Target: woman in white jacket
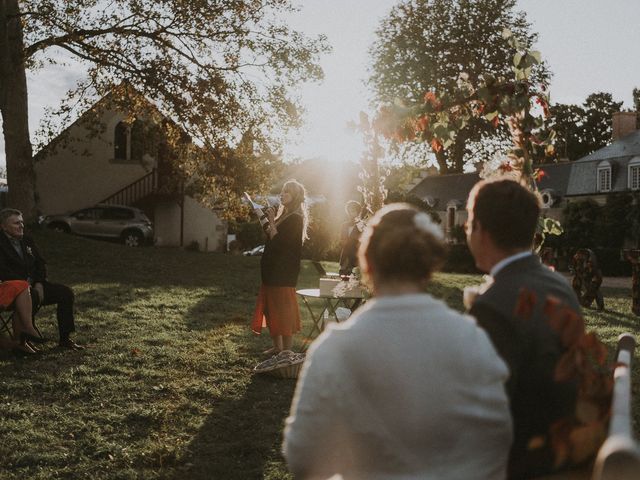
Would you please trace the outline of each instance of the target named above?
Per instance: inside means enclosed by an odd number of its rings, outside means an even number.
[[[446,250],[441,229],[427,215],[406,204],[394,204],[383,208],[372,218],[363,235],[359,253],[360,264],[373,289],[374,297],[346,322],[330,326],[310,348],[297,388],[285,430],[284,453],[291,471],[300,479],[338,478],[371,480],[380,479],[503,479],[512,435],[509,408],[504,386],[508,376],[508,369],[495,351],[488,337],[470,317],[458,313],[425,292],[430,276],[443,262]]]

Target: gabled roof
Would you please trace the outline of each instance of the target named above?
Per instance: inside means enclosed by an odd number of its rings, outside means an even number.
[[[566,195],[583,195],[598,194],[597,187],[597,176],[598,168],[605,160],[611,166],[612,174],[611,192],[619,192],[628,191],[628,165],[631,160],[640,156],[640,129],[592,153],[573,162],[571,176]]]

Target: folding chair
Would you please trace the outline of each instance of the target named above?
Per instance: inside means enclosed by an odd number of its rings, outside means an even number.
[[[6,309],[0,309],[0,334],[6,332],[11,340],[14,338],[12,330],[12,324],[14,312],[13,309],[8,310]]]

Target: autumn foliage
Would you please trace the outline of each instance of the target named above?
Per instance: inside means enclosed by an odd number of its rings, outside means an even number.
[[[577,465],[593,457],[597,452],[606,437],[613,387],[612,369],[607,366],[607,348],[597,338],[593,332],[586,333],[583,319],[580,314],[553,297],[547,297],[543,307],[543,311],[549,325],[557,334],[563,353],[556,364],[554,372],[554,382],[574,382],[577,387],[577,392],[575,408],[572,414],[555,422],[551,427],[546,437],[537,436],[529,440],[529,449],[543,448],[549,442],[554,455],[554,467],[559,468],[570,465]],[[515,310],[517,316],[525,320],[530,319],[537,300],[534,292],[522,289]]]
[[[513,80],[486,74],[479,85],[473,86],[466,74],[461,74],[453,91],[429,91],[424,94],[420,103],[410,104],[401,101],[381,107],[373,124],[374,128],[385,137],[396,142],[428,142],[433,151],[437,153],[454,145],[458,133],[475,119],[484,119],[496,128],[503,123],[507,126],[511,135],[513,147],[508,155],[510,167],[520,172],[523,183],[528,184],[534,181],[533,163],[553,154],[553,131],[545,127],[546,119],[549,115],[549,103],[545,85],[535,85],[530,78],[533,67],[542,63],[540,52],[530,51],[506,29],[502,37],[513,50]]]

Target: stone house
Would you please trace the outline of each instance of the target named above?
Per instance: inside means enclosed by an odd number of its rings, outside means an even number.
[[[183,185],[172,175],[169,161],[160,145],[150,145],[144,125],[152,119],[139,118],[131,122],[125,113],[112,106],[107,95],[81,116],[35,156],[37,204],[41,214],[52,215],[71,212],[101,203],[134,206],[142,209],[153,222],[155,246],[188,246],[197,244],[199,249],[205,251],[223,251],[226,247],[227,223],[218,216],[217,211],[207,207],[192,197],[184,194]]]
[[[637,112],[619,112],[614,114],[612,121],[613,125],[612,143],[584,157],[572,162],[562,161],[552,164],[544,164],[536,166],[544,173],[538,184],[543,206],[543,215],[562,221],[562,212],[567,203],[590,198],[601,204],[605,203],[608,195],[615,193],[640,191],[640,132],[636,125]],[[440,217],[447,236],[451,239],[456,226],[463,225],[467,218],[465,207],[469,191],[480,178],[478,172],[460,174],[444,175],[425,175],[408,188],[408,194],[414,195],[425,201],[435,209]]]

